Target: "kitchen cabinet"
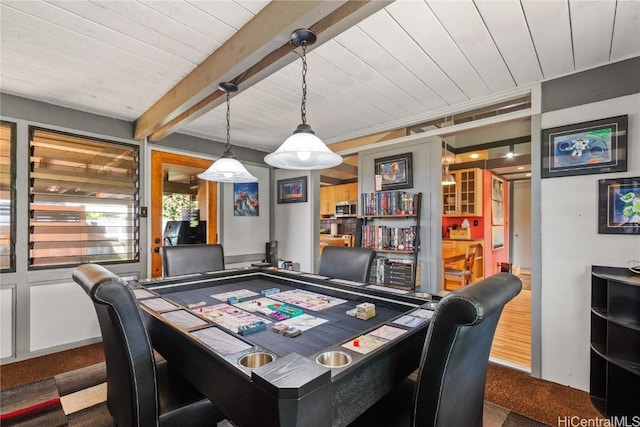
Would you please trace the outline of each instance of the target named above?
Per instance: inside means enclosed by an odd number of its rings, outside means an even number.
[[[335,186],[324,186],[320,188],[320,216],[332,216],[336,213],[334,212],[335,204]]]
[[[640,309],[640,278],[624,268],[592,266],[591,287],[591,332],[590,397],[595,407],[607,418],[638,415],[638,391],[640,387]]]
[[[455,185],[442,186],[442,196],[443,216],[482,216],[483,180],[482,168],[471,168],[469,169],[463,169],[451,172],[456,181]]]
[[[358,187],[357,183],[351,183],[345,184],[335,185],[335,202],[353,201],[357,201],[358,197]]]
[[[358,189],[358,183],[351,183],[347,184],[342,184],[331,186],[324,186],[320,188],[320,216],[335,216],[335,204],[338,202],[353,201],[357,201],[358,197],[357,193]]]
[[[474,244],[479,245],[472,269],[471,283],[484,278],[483,239],[467,239],[463,240],[443,239],[442,244],[442,249],[443,271],[445,266],[449,268],[459,269],[463,269],[464,265],[464,259],[469,245]],[[454,290],[460,287],[460,282],[446,281],[443,284],[444,289],[449,291]]]

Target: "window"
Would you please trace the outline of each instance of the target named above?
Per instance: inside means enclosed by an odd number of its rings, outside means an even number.
[[[70,266],[88,262],[107,263],[139,261],[139,184],[138,147],[40,129],[31,127],[30,132],[30,193],[29,264],[31,269]]]
[[[16,192],[15,155],[15,124],[4,122],[0,122],[0,271],[6,272],[15,271],[15,196]]]

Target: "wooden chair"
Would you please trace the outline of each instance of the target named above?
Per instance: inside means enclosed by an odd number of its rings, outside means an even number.
[[[465,286],[470,284],[473,276],[473,271],[475,260],[479,246],[478,244],[472,244],[467,247],[466,253],[464,257],[463,268],[459,269],[448,267],[447,268],[446,259],[443,268],[443,273],[445,284],[447,280],[460,282],[460,286]],[[452,260],[457,260],[457,258],[453,258]]]
[[[352,423],[349,427],[388,426],[474,426],[481,427],[483,422],[483,410],[486,376],[491,346],[499,318],[505,305],[521,291],[522,283],[519,278],[507,273],[500,273],[450,293],[441,300],[430,322],[423,349],[417,378],[409,377]]]
[[[225,270],[223,246],[219,244],[182,244],[184,245],[164,246],[160,248],[163,266],[163,276],[167,277],[188,274]]]
[[[175,426],[185,427],[214,426],[224,418],[214,405],[180,375],[170,369],[166,360],[155,361],[148,332],[146,328],[137,302],[132,292],[121,278],[97,264],[83,264],[73,270],[72,277],[90,297],[93,302],[98,319],[104,345],[107,374],[107,406],[117,425],[122,426]]]

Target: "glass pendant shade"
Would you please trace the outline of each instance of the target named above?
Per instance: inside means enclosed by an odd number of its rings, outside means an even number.
[[[340,155],[331,151],[314,133],[308,125],[304,124],[300,124],[294,132],[275,152],[270,154],[265,157],[265,162],[271,166],[283,169],[302,170],[310,170],[330,168],[338,165],[342,163],[343,159]]]
[[[236,92],[238,89],[235,84],[229,82],[219,83],[219,89],[226,92],[226,102],[227,106],[226,123],[226,141],[225,150],[221,158],[217,160],[204,172],[197,175],[200,179],[212,181],[232,183],[245,183],[259,181],[256,177],[250,174],[246,168],[236,159],[231,150],[230,145],[230,92]]]
[[[448,161],[444,160],[446,161],[443,164],[443,168],[441,184],[444,185],[452,185],[456,184],[455,178],[453,176],[450,172],[449,170],[449,166]]]
[[[275,152],[265,156],[264,160],[268,165],[282,169],[299,170],[315,170],[335,167],[343,162],[342,156],[331,151],[306,123],[306,74],[307,70],[306,55],[306,46],[313,44],[316,40],[316,36],[311,30],[300,29],[293,32],[290,39],[291,44],[302,47],[302,87],[302,96],[301,109],[302,123],[298,125],[292,136],[288,137]]]
[[[225,151],[221,158],[217,160],[204,172],[197,175],[199,179],[222,182],[239,183],[256,182],[257,178],[249,173],[247,169],[236,159],[230,151]]]

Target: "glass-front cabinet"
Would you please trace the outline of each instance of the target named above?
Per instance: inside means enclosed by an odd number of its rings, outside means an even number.
[[[482,216],[482,171],[479,167],[478,168],[464,169],[451,172],[456,181],[455,185],[442,186],[443,208],[443,216]]]

